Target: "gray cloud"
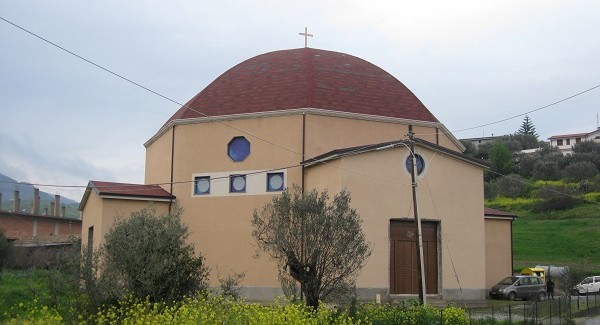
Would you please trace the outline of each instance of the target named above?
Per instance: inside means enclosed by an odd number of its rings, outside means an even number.
[[[315,36],[309,40],[309,46],[356,55],[385,69],[409,87],[450,130],[458,130],[488,123],[540,107],[600,83],[597,74],[600,69],[600,21],[597,17],[600,7],[598,1],[539,1],[457,2],[435,1],[426,3],[400,1],[343,1],[310,1],[300,4],[264,0],[203,3],[177,0],[162,4],[143,1],[106,1],[91,3],[72,0],[59,2],[35,1],[0,3],[1,15],[101,65],[182,103],[187,101],[226,70],[246,59],[265,52],[303,46],[303,39],[297,35],[306,25]],[[4,22],[0,22],[0,163],[0,171],[21,181],[84,184],[90,179],[143,183],[144,150],[142,146],[179,107],[51,46]],[[600,89],[530,116],[542,138],[561,133],[587,132],[595,129]],[[518,118],[503,123],[455,134],[458,138],[515,132],[523,119]]]

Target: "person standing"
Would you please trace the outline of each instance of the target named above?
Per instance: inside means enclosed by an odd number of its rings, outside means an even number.
[[[548,299],[553,299],[554,295],[554,282],[550,279],[552,278],[548,278],[547,282],[546,283],[547,295]]]

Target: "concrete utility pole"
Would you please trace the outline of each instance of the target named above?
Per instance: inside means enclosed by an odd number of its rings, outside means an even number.
[[[418,236],[417,237],[418,258],[419,276],[419,300],[422,305],[426,306],[426,296],[425,271],[423,253],[423,246],[421,222],[418,212],[417,191],[417,180],[416,176],[417,171],[416,156],[414,149],[414,133],[412,130],[412,125],[409,125],[409,137],[410,151],[412,159],[411,167],[412,192],[414,217]]]

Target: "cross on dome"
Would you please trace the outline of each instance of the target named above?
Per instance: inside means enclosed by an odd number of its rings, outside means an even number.
[[[304,33],[300,33],[298,34],[304,36],[305,40],[305,49],[307,46],[307,41],[308,37],[313,37],[313,34],[309,34],[307,31],[307,27],[305,27],[305,29]]]

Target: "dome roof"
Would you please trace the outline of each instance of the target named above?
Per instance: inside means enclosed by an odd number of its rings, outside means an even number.
[[[311,108],[432,122],[439,122],[436,118],[410,90],[394,77],[382,69],[364,60],[347,54],[309,48],[301,48],[267,53],[253,57],[237,65],[225,72],[178,110],[168,121],[201,117],[263,112],[303,108]]]

